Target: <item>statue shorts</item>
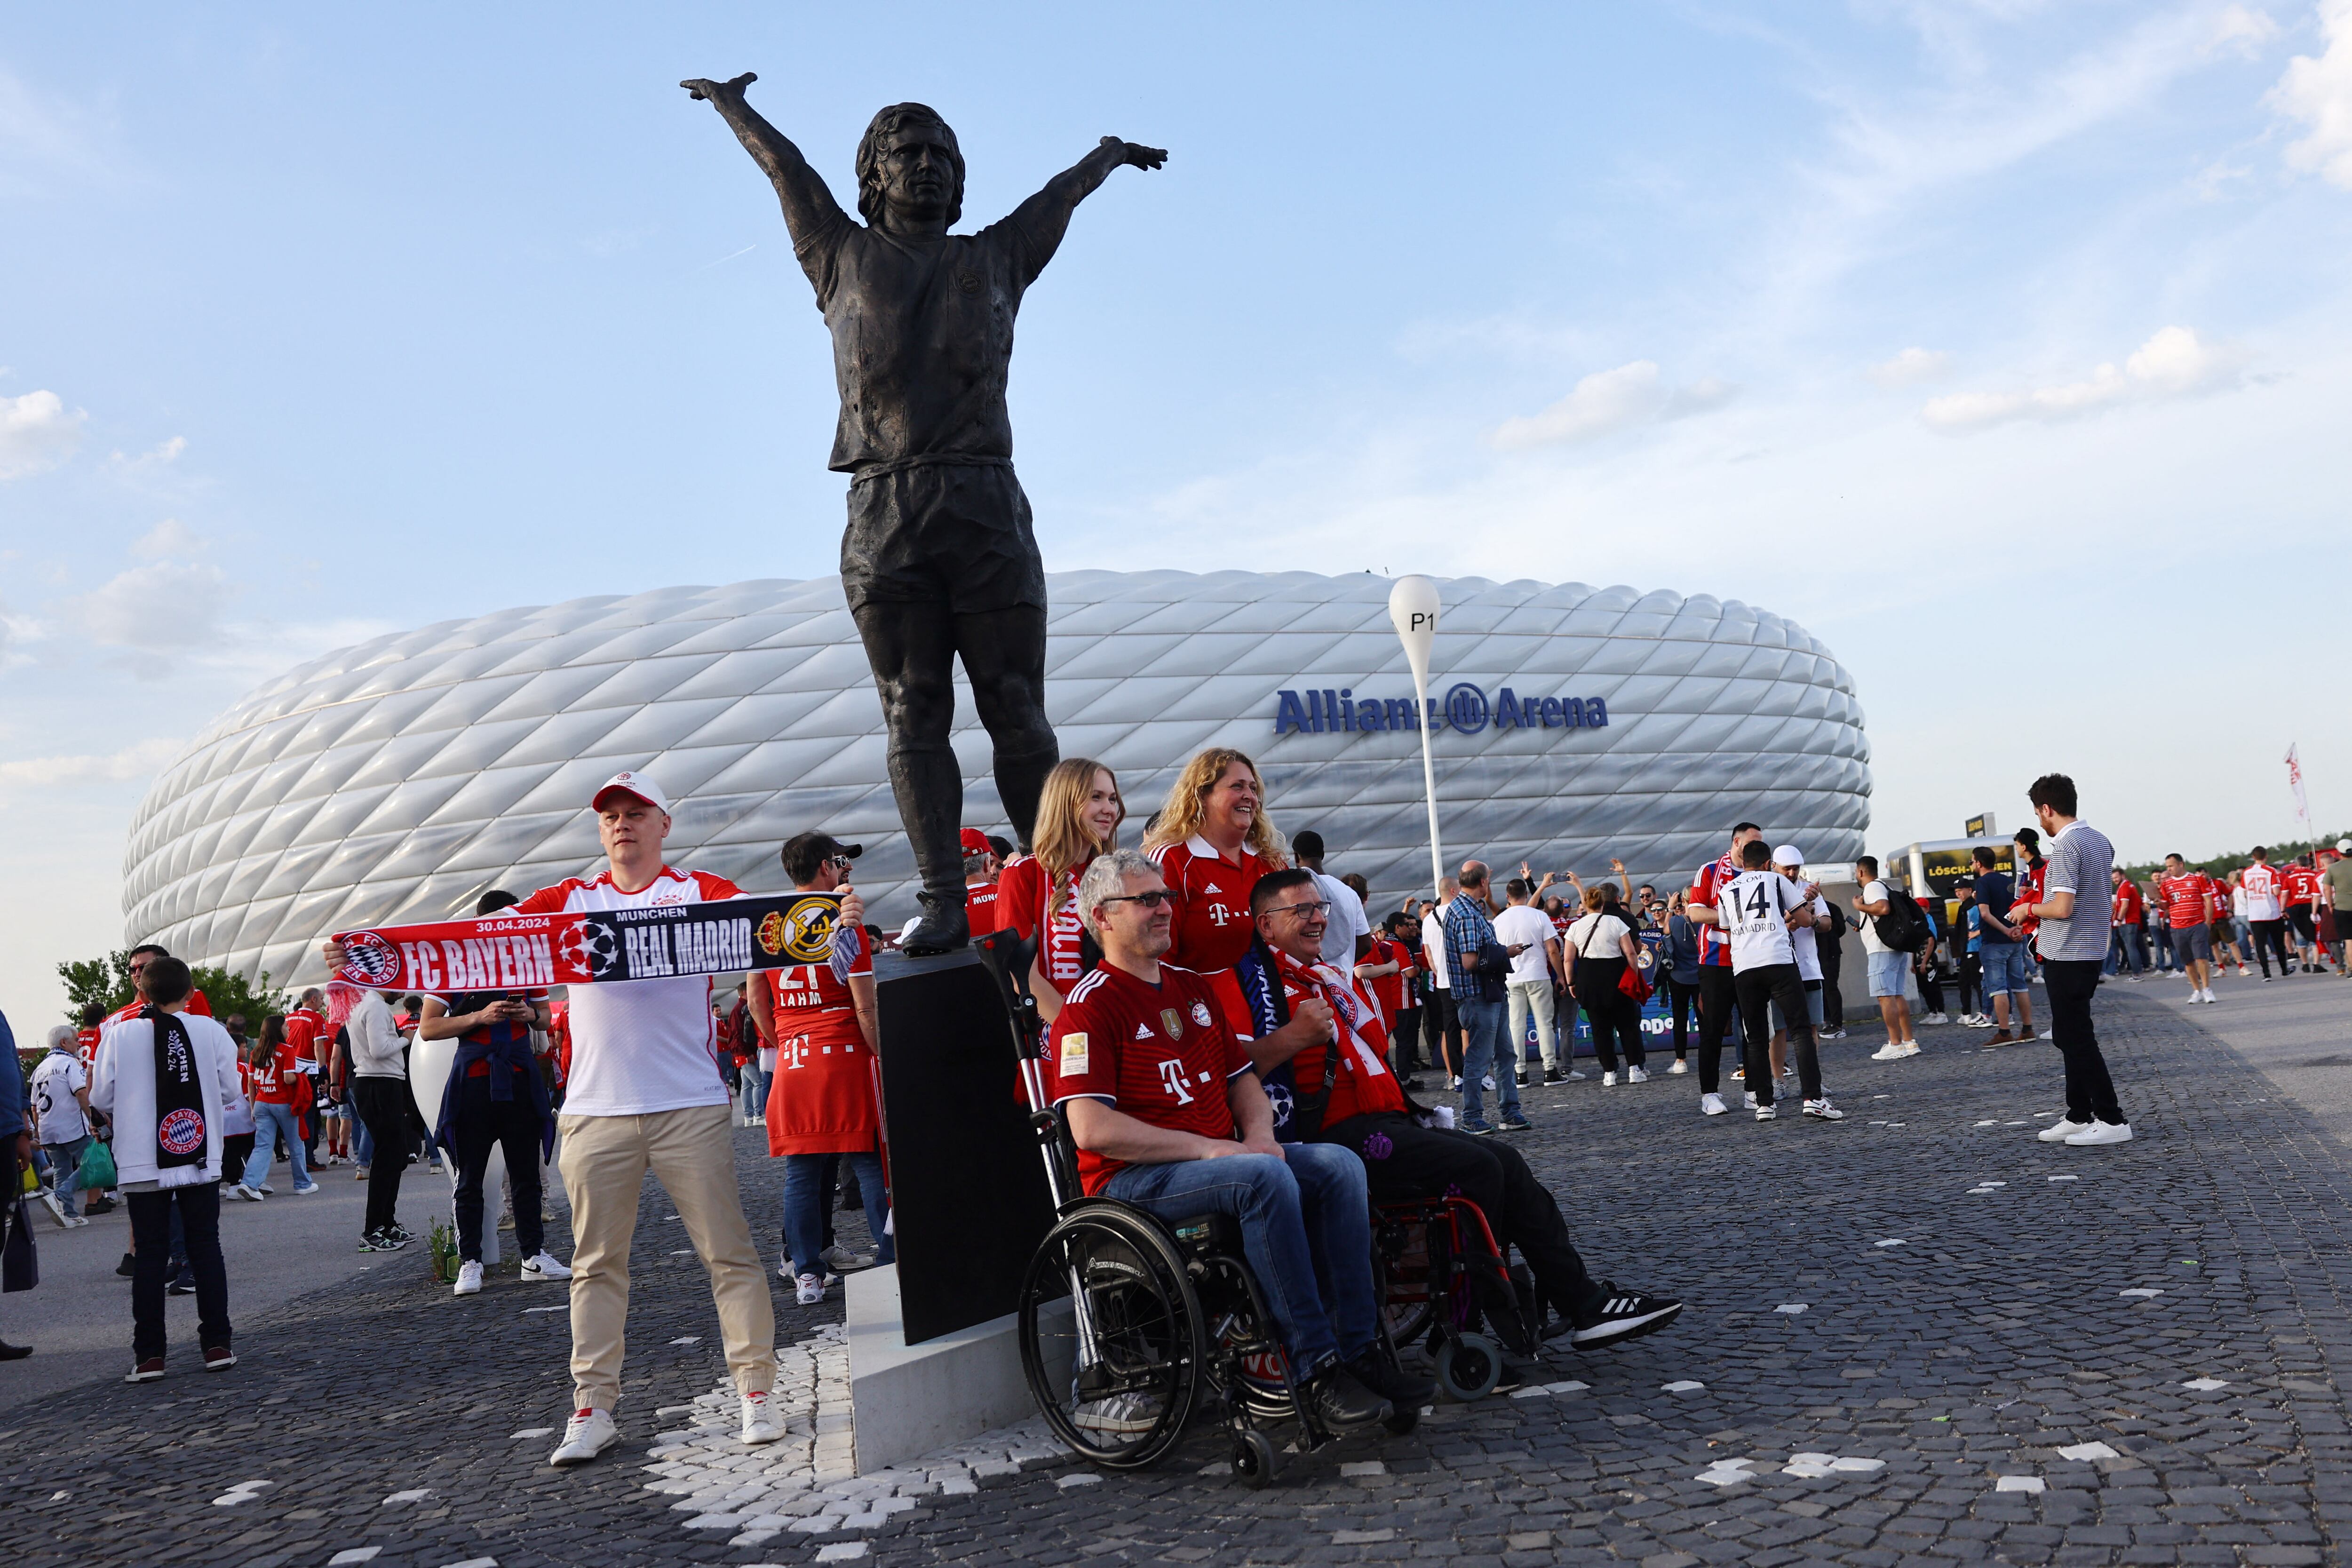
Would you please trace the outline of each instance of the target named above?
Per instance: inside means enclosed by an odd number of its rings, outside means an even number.
[[[841,549],[841,573],[845,597],[854,614],[871,602],[932,605],[959,615],[1029,605],[1043,610],[1047,601],[1041,555],[1034,537],[1031,508],[1008,458],[944,457],[886,465],[854,481],[847,495],[848,520]]]

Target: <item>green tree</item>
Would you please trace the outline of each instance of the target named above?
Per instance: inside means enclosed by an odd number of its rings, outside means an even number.
[[[205,994],[214,1017],[224,1019],[233,1015],[243,1015],[251,1031],[257,1033],[264,1015],[286,1010],[289,1002],[286,994],[272,987],[268,971],[249,982],[245,976],[218,967],[198,966],[192,970],[193,984]],[[91,1002],[100,1003],[110,1012],[129,1004],[136,996],[128,971],[129,950],[116,950],[103,958],[59,963],[56,969],[68,992],[68,1021],[79,1024],[81,1011]]]

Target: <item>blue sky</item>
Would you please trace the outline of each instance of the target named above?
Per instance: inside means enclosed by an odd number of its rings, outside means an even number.
[[[1874,846],[1946,835],[1988,806],[2021,822],[2025,781],[2063,766],[2127,855],[2209,851],[2294,832],[2281,756],[2298,741],[2324,826],[2352,825],[2352,732],[2342,701],[2352,366],[2352,4],[1924,3],[1418,7],[894,8],[886,36],[861,6],[275,8],[18,12],[0,47],[0,800],[12,825],[0,861],[21,906],[0,963],[0,1004],[20,1021],[51,1013],[53,963],[117,942],[122,833],[149,776],[236,694],[301,658],[375,631],[578,595],[833,570],[843,482],[823,468],[835,410],[826,341],[764,182],[679,77],[760,71],[751,97],[846,196],[856,136],[883,102],[928,100],[955,124],[970,163],[966,224],[989,222],[1108,132],[1171,150],[1162,173],[1124,171],[1087,203],[1024,310],[1012,393],[1021,466],[1049,565],[1473,573],[1739,596],[1800,619],[1853,670],[1875,752]]]

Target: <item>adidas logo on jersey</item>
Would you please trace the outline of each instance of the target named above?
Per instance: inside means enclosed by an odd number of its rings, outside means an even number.
[[[1147,1025],[1139,1023],[1134,1038],[1138,1040],[1149,1040],[1153,1038],[1153,1034]]]

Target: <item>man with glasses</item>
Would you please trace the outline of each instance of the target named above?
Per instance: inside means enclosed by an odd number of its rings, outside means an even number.
[[[1245,1047],[1234,1037],[1204,977],[1160,961],[1171,945],[1172,898],[1158,867],[1137,851],[1109,849],[1096,858],[1080,881],[1074,900],[1079,921],[1101,947],[1104,960],[1072,987],[1054,1022],[1048,1044],[1055,1103],[1065,1110],[1085,1193],[1118,1200],[1171,1223],[1219,1212],[1237,1219],[1248,1264],[1271,1312],[1293,1376],[1321,1423],[1334,1433],[1364,1429],[1390,1416],[1399,1402],[1425,1400],[1431,1385],[1388,1364],[1378,1345],[1379,1311],[1363,1165],[1351,1152],[1328,1144],[1283,1145],[1275,1139],[1273,1110]],[[1122,1418],[1149,1422],[1158,1411],[1136,1411]]]
[[[105,1017],[100,1027],[141,1016],[148,1003],[142,981],[146,968],[154,961],[171,956],[165,948],[156,943],[144,943],[131,949],[126,960],[126,972],[135,992],[133,1000]],[[212,1016],[207,999],[200,989],[191,989],[182,1009],[182,1013],[206,1017]]]
[[[1386,1063],[1387,1034],[1369,990],[1320,959],[1328,912],[1308,874],[1295,869],[1270,873],[1251,892],[1257,964],[1245,966],[1241,993],[1264,1010],[1234,1024],[1277,1110],[1276,1135],[1295,1149],[1300,1141],[1342,1145],[1363,1160],[1370,1201],[1390,1204],[1459,1193],[1479,1205],[1505,1253],[1516,1243],[1543,1297],[1569,1327],[1574,1343],[1588,1348],[1647,1333],[1673,1320],[1682,1304],[1591,1279],[1556,1204],[1515,1147],[1449,1129],[1423,1126]]]

